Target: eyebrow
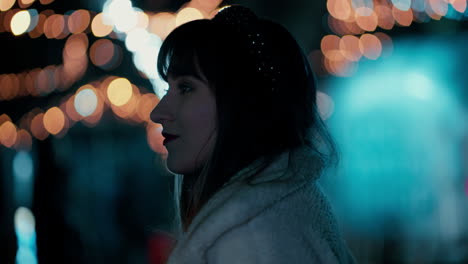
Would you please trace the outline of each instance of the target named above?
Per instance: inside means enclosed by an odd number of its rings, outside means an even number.
[[[200,78],[199,76],[190,74],[181,75],[175,74],[170,74],[172,75],[168,75],[168,79],[176,80],[183,79],[195,80],[196,81],[205,83],[206,81]]]

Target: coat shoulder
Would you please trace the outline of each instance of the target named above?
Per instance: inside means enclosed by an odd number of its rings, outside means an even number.
[[[234,263],[301,263],[305,261],[312,263],[344,263],[338,260],[342,250],[338,230],[326,198],[317,184],[313,181],[290,193],[266,208],[253,217],[242,222],[221,233],[213,242],[207,250],[208,263],[215,263],[222,262],[226,264],[225,260],[233,258],[239,261]]]

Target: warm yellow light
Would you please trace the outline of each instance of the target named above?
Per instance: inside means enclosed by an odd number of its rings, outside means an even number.
[[[65,116],[61,109],[57,107],[51,107],[45,114],[43,120],[45,129],[50,133],[54,135],[58,134],[64,128],[65,122]]]
[[[28,5],[32,4],[35,0],[19,0],[19,2],[20,2],[24,5]]]
[[[176,17],[176,26],[179,26],[186,23],[195,20],[202,19],[204,18],[203,14],[197,9],[188,7],[181,10],[180,10]]]
[[[15,0],[0,0],[0,11],[6,11],[10,9],[14,4],[15,2]]]
[[[11,23],[12,34],[16,35],[20,35],[26,32],[30,25],[31,21],[31,17],[29,11],[25,10],[17,12],[12,18]]]
[[[93,34],[97,37],[102,37],[106,36],[112,32],[114,26],[105,24],[104,21],[103,13],[99,13],[99,14],[95,16],[92,22],[91,27]]]
[[[174,14],[166,12],[161,12],[151,16],[149,23],[149,31],[154,34],[158,35],[161,39],[165,39],[170,32],[176,27],[176,18]]]
[[[107,95],[111,103],[115,105],[116,106],[121,106],[127,103],[131,99],[132,95],[132,86],[130,82],[125,78],[119,78],[114,80],[110,83],[110,84],[107,90]]]

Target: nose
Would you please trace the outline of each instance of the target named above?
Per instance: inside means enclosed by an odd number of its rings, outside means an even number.
[[[162,124],[165,120],[170,120],[173,118],[168,104],[167,96],[164,96],[152,111],[150,115],[150,117],[153,122]]]

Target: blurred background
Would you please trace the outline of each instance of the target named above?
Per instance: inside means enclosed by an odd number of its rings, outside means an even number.
[[[173,231],[173,178],[164,168],[165,149],[162,145],[161,127],[149,120],[149,114],[162,96],[167,85],[159,78],[155,65],[159,48],[164,39],[175,27],[192,20],[211,17],[224,5],[238,3],[251,8],[258,14],[281,23],[291,31],[309,57],[319,85],[318,106],[338,144],[341,155],[340,165],[327,171],[320,180],[331,200],[345,238],[359,263],[468,263],[468,135],[467,131],[468,81],[468,17],[467,0],[266,0],[246,1],[196,0],[0,0],[0,263],[150,263],[149,243],[155,231]]]

